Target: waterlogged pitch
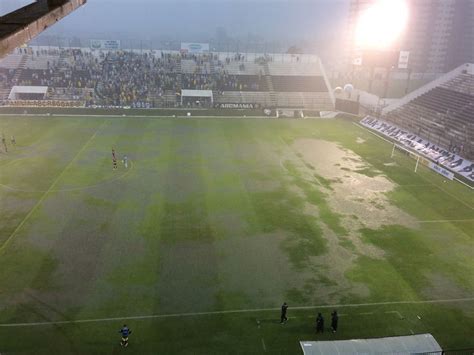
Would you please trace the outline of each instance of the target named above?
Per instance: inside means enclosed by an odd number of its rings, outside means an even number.
[[[133,331],[127,353],[300,353],[299,340],[344,339],[431,333],[445,349],[474,347],[474,191],[457,183],[449,182],[422,166],[415,175],[413,160],[400,154],[390,159],[392,146],[347,120],[189,119],[58,117],[0,117],[0,132],[5,136],[9,151],[0,153],[0,353],[119,353],[119,329],[125,322]],[[314,334],[316,312],[323,312],[328,326],[332,309],[340,313],[338,333]],[[289,305],[288,324],[279,325],[279,307],[285,300]],[[112,147],[116,153],[118,169],[112,169]],[[10,142],[11,134],[17,139],[14,147]],[[128,169],[121,160],[128,156]]]

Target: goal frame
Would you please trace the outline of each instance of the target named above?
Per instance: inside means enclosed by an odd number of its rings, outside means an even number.
[[[422,157],[422,156],[410,150],[399,144],[395,143],[393,143],[393,145],[391,155],[390,157],[392,160],[395,154],[395,149],[398,148],[398,149],[406,152],[407,153],[409,154],[407,155],[416,159],[416,163],[415,165],[414,172],[417,173],[418,168],[420,160]]]

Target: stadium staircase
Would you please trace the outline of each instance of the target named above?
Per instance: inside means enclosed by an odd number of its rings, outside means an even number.
[[[4,101],[7,100],[11,91],[12,90],[7,88],[4,88],[0,89],[0,101]]]
[[[12,78],[12,82],[17,84],[14,85],[18,85],[18,83],[22,75],[23,71],[26,67],[26,65],[28,57],[27,55],[22,55],[18,64],[17,69],[14,74]]]
[[[178,60],[177,65],[177,77],[176,77],[179,84],[180,89],[181,88],[183,87],[182,76],[183,72],[182,74],[183,67],[182,66],[182,61],[180,60]]]
[[[174,107],[176,103],[176,93],[171,90],[165,90],[165,91],[162,97],[162,100],[166,107]]]
[[[276,93],[274,89],[274,87],[272,79],[268,62],[265,62],[264,67],[265,80],[268,88],[270,100],[270,106],[273,107],[277,107],[278,105],[278,98]]]
[[[321,60],[322,59],[318,58],[319,69],[324,79],[329,95],[332,105],[333,110],[335,107],[335,97],[334,92],[331,85]]]

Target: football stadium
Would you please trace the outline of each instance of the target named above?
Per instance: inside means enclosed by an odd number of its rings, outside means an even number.
[[[474,352],[474,0],[447,0],[227,1],[211,1],[7,0],[0,8],[0,354],[470,354]],[[310,46],[298,29],[308,31],[304,17],[319,10],[321,22],[330,12],[344,21],[329,19],[342,35]],[[171,39],[155,40],[140,26],[159,9],[155,31],[177,31],[158,18],[190,12],[174,25],[184,28]],[[261,10],[273,16],[273,21],[255,24]],[[209,19],[193,26],[191,17],[203,11]],[[205,26],[219,29],[205,38]],[[129,24],[119,21],[118,16],[131,19]],[[249,5],[255,10],[245,18]],[[325,30],[315,25],[316,35]]]

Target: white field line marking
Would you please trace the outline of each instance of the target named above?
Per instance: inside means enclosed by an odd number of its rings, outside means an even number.
[[[170,115],[119,115],[81,114],[64,114],[54,113],[50,115],[46,114],[0,114],[0,117],[4,116],[27,117],[39,117],[37,116],[46,117],[83,117],[112,118],[131,118],[136,117],[140,118],[161,119],[211,119],[215,118],[234,119],[243,119],[247,118],[258,119],[272,119],[267,116],[248,116],[244,117],[240,116],[221,116],[223,115],[215,116],[194,116],[188,117],[184,111],[182,116],[180,115],[173,117]],[[292,118],[279,118],[279,120],[292,120]],[[307,117],[310,118],[319,118],[317,117]]]
[[[393,142],[377,134],[365,127],[355,122],[352,122],[353,124],[366,131],[387,142],[391,144],[393,144]]]
[[[472,210],[474,210],[474,207],[467,203],[463,201],[457,197],[453,194],[449,192],[441,187],[433,183],[431,184],[440,190],[444,192],[461,203],[465,206],[471,209]],[[421,177],[427,181],[428,181],[427,179],[422,176]]]
[[[383,313],[390,314],[394,314],[399,315],[397,316],[401,319],[403,319],[403,318],[402,314],[398,311],[387,311]]]
[[[18,232],[23,226],[26,222],[52,191],[64,174],[70,167],[79,156],[87,147],[107,121],[104,121],[96,130],[92,136],[88,140],[76,154],[63,170],[52,183],[48,190],[44,192],[42,196],[25,217],[15,229],[5,242],[4,242],[0,248],[0,252],[4,251],[7,246],[12,239],[16,236]]]
[[[267,351],[265,343],[263,337],[261,338],[262,346],[265,353]]]
[[[441,223],[458,222],[473,222],[474,220],[474,219],[455,219],[451,220],[447,219],[449,220],[419,220],[418,223]]]
[[[7,163],[3,165],[0,165],[0,168],[4,169],[5,168],[10,165],[20,160],[25,159],[26,158],[17,158],[19,159],[15,159],[11,161],[10,161]]]
[[[433,185],[429,184],[397,184],[398,187],[430,187]]]
[[[93,185],[89,185],[80,187],[76,187],[64,189],[46,190],[33,190],[19,189],[8,185],[0,184],[0,187],[13,191],[26,192],[47,192],[45,191],[54,192],[67,192],[83,190],[94,188],[108,184],[112,183],[125,177],[130,174],[133,168],[133,162],[129,160],[130,164],[130,168],[124,173],[118,176],[112,178],[108,180],[105,180]]]
[[[361,313],[357,313],[360,315],[371,315],[375,313],[372,312],[365,312]]]
[[[60,321],[40,322],[12,323],[6,323],[0,324],[0,327],[14,327],[37,326],[51,325],[72,324],[118,321],[131,320],[160,319],[186,317],[231,314],[238,314],[260,312],[280,311],[280,307],[276,308],[245,309],[201,312],[165,314],[146,315],[138,316],[115,317],[107,318],[85,319]],[[298,310],[306,310],[322,308],[339,308],[352,307],[375,306],[393,305],[414,304],[434,304],[445,303],[468,302],[474,301],[474,297],[469,298],[447,299],[431,300],[409,301],[394,301],[371,303],[347,304],[318,305],[314,306],[299,306],[291,307],[291,309]]]

